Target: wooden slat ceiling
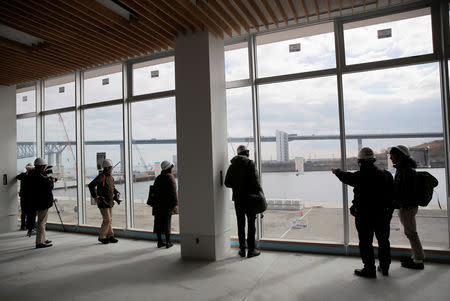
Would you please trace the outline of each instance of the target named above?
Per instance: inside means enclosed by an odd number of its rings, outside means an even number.
[[[76,71],[173,49],[177,36],[198,31],[209,30],[222,39],[299,24],[328,19],[345,14],[359,13],[368,10],[378,9],[413,1],[393,0],[221,0],[39,0],[0,0],[0,28],[10,28],[32,36],[37,42],[31,43],[5,36],[0,29],[0,85],[12,85]]]

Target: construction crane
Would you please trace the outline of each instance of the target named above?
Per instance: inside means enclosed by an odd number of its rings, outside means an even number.
[[[74,160],[75,163],[76,161],[76,157],[73,149],[71,145],[70,139],[68,133],[63,119],[61,113],[58,113],[58,116],[59,120],[62,125],[64,131],[66,143],[67,147],[70,149],[72,156]]]
[[[148,170],[147,164],[146,164],[144,159],[136,143],[135,146],[135,147],[137,151],[139,158],[139,159],[145,170],[145,171],[149,171]]]

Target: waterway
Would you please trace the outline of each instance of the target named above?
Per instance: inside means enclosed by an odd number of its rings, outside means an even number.
[[[334,208],[342,208],[342,183],[329,171],[312,171],[297,175],[295,172],[284,172],[262,173],[262,183],[265,194],[268,199],[289,199],[302,200],[307,207],[314,206],[320,206]],[[445,168],[438,168],[436,169],[425,169],[438,179],[439,184],[435,189],[433,200],[427,208],[432,209],[438,209],[438,199],[444,209],[447,207],[446,201],[445,182]],[[135,202],[145,202],[148,192],[149,186],[154,181],[146,181],[133,183],[133,192]],[[54,194],[56,198],[60,197],[61,199],[76,198],[76,188],[70,188],[66,190],[62,189],[55,190]],[[353,198],[353,193],[351,188],[348,189],[348,198],[350,202]],[[124,192],[124,184],[117,184],[116,186],[119,191]],[[229,195],[231,199],[231,190]]]

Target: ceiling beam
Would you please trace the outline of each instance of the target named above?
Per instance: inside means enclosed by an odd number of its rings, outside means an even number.
[[[166,2],[160,1],[156,0],[158,1],[150,1],[151,5],[152,5],[168,16],[171,19],[175,22],[182,26],[186,31],[195,32],[195,28],[191,23],[187,21],[183,18],[183,14],[180,15],[168,5],[167,4]]]
[[[306,18],[307,22],[309,22],[309,13],[306,5],[304,1],[304,0],[299,1],[301,2],[301,5],[304,12],[304,14]]]
[[[222,4],[233,16],[236,20],[244,29],[249,35],[250,33],[250,26],[246,20],[241,15],[238,11],[232,4],[229,0],[219,0]]]
[[[268,13],[271,18],[271,19],[273,23],[276,27],[277,28],[279,28],[279,22],[275,14],[270,5],[267,1],[268,0],[262,0],[262,4]]]
[[[275,3],[277,7],[285,22],[285,25],[288,26],[288,20],[287,15],[280,1],[281,0],[274,0]]]
[[[232,36],[232,28],[227,24],[225,22],[221,17],[216,14],[214,10],[213,10],[206,4],[201,0],[197,0],[196,3],[197,8],[201,11],[208,17],[210,21],[214,23],[218,26],[231,38]]]
[[[260,31],[258,22],[257,21],[253,16],[251,13],[241,0],[232,0],[241,11],[246,18],[248,19],[258,33]]]
[[[175,1],[167,1],[165,3],[180,15],[182,16],[192,24],[197,30],[202,31],[204,30],[204,25],[194,16],[181,6]],[[160,0],[155,0],[152,2],[157,2]]]
[[[219,4],[217,0],[208,0],[208,5],[210,5],[222,18],[227,24],[229,24],[238,35],[241,35],[241,28],[238,23],[234,20],[232,16],[226,12],[224,8]]]
[[[264,25],[267,31],[268,29],[269,31],[269,25],[267,20],[262,12],[255,1],[256,0],[248,0],[248,2],[257,15],[260,20]]]

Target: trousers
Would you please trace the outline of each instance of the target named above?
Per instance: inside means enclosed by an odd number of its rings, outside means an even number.
[[[112,227],[112,208],[99,208],[103,219],[100,230],[99,234],[99,238],[103,239],[114,235]]]
[[[243,204],[235,201],[235,207],[237,222],[238,231],[239,245],[240,249],[245,249],[246,246],[245,233],[246,217],[247,219],[247,246],[249,251],[253,251],[256,247],[255,240],[256,228],[255,224],[256,218],[256,214],[248,213]]]
[[[424,253],[420,239],[417,232],[416,218],[415,217],[418,211],[417,205],[412,207],[405,207],[399,209],[398,214],[400,221],[404,228],[404,232],[410,243],[412,251],[413,259],[417,261],[424,261]]]

